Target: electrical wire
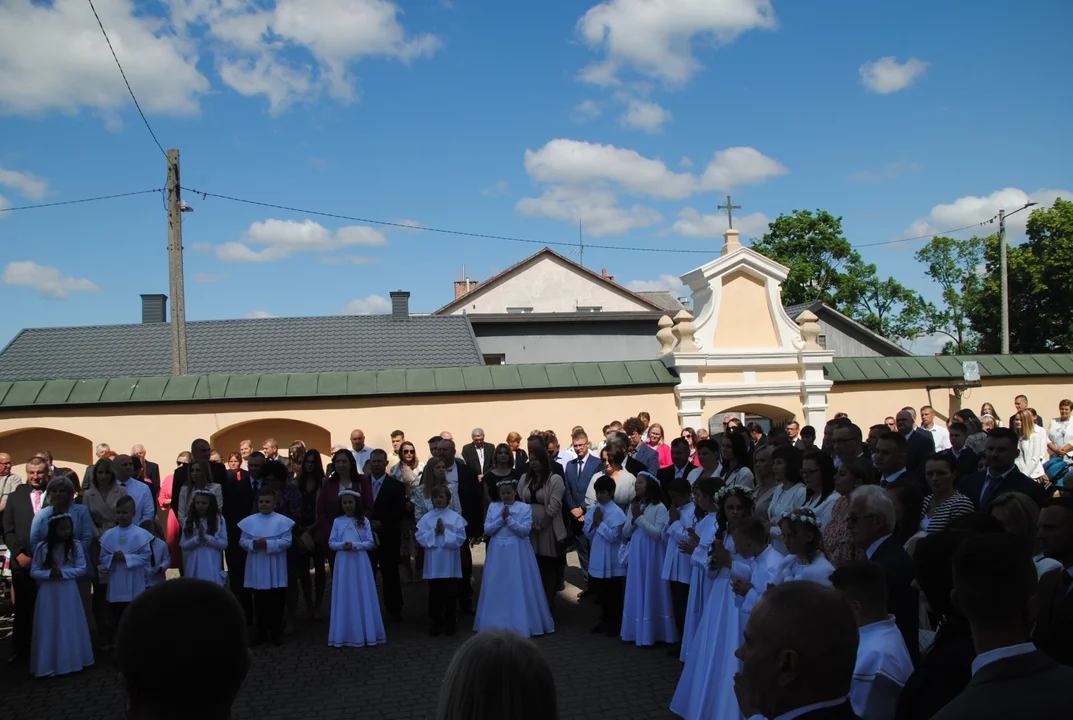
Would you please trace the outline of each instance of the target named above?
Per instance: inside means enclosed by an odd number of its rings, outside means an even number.
[[[149,123],[133,91],[101,20],[93,3],[93,0],[88,0],[89,4],[96,19],[121,75],[124,82],[139,114],[157,147],[166,158],[167,154]]]
[[[874,243],[862,244],[854,244],[853,247],[858,248],[872,247],[910,242],[915,240],[930,239],[937,236],[944,236],[948,234],[985,225],[994,221],[996,216],[988,220],[953,229],[940,231],[924,235]]]
[[[6,208],[0,207],[0,213],[62,206],[114,199],[146,194],[162,192],[161,188],[151,189],[94,197],[72,200]]]

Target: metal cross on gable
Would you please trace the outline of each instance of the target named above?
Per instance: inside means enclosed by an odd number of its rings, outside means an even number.
[[[730,195],[728,195],[726,205],[720,205],[716,208],[721,210],[726,209],[728,216],[728,228],[733,228],[733,222],[732,211],[735,209],[742,209],[740,205],[736,205],[732,204],[732,200]]]

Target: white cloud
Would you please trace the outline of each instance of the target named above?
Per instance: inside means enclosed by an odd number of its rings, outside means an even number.
[[[392,305],[390,300],[382,296],[374,295],[369,295],[363,299],[355,299],[348,302],[343,308],[343,314],[352,315],[374,315],[391,313]]]
[[[500,180],[492,185],[481,190],[481,194],[487,197],[503,197],[509,192],[509,184],[507,180]]]
[[[223,281],[229,278],[229,275],[225,273],[221,274],[215,274],[197,273],[192,276],[194,282],[202,284],[211,284]]]
[[[716,44],[730,44],[741,34],[753,29],[771,29],[777,24],[770,0],[661,0],[605,0],[587,11],[576,26],[581,37],[592,49],[602,51],[605,58],[586,67],[578,77],[584,82],[604,86],[619,85],[619,71],[627,67],[672,86],[686,83],[701,66],[692,53],[693,39]]]
[[[948,232],[954,229],[987,221],[997,215],[999,209],[1005,209],[1008,213],[1022,207],[1028,202],[1035,202],[1041,207],[1050,207],[1056,198],[1073,200],[1073,191],[1058,189],[1041,189],[1031,193],[1011,187],[993,192],[987,196],[963,196],[952,203],[935,205],[926,217],[917,219],[902,233],[902,237],[919,237]],[[1023,235],[1031,209],[1013,214],[1006,222],[1007,234]],[[997,232],[997,222],[992,225],[976,228],[976,235],[986,235]]]
[[[626,104],[625,112],[618,118],[621,125],[654,134],[662,133],[664,124],[672,120],[672,113],[656,103],[620,93],[617,98]]]
[[[88,279],[63,275],[59,270],[53,267],[43,266],[31,261],[14,261],[7,264],[1,280],[8,285],[32,289],[43,296],[55,299],[64,299],[74,292],[93,292],[99,289],[97,285]]]
[[[644,291],[668,291],[674,293],[677,297],[685,294],[685,287],[681,280],[677,276],[666,274],[661,274],[657,280],[637,280],[631,281],[626,284],[627,289],[637,292]]]
[[[443,44],[432,34],[410,34],[401,23],[401,8],[392,0],[277,0],[273,3],[242,0],[165,0],[150,11],[134,0],[97,0],[96,6],[138,99],[147,113],[188,114],[199,112],[200,97],[211,91],[211,83],[198,68],[214,67],[221,81],[242,95],[266,97],[270,112],[279,113],[295,102],[313,100],[324,93],[345,103],[358,99],[353,65],[370,57],[407,63],[434,54]],[[110,127],[118,124],[117,112],[130,104],[127,90],[85,0],[54,0],[49,4],[27,0],[5,0],[0,6],[0,112],[31,115],[57,110],[71,114],[85,108],[97,111]]]
[[[254,310],[246,313],[242,316],[246,319],[257,319],[274,318],[278,316],[262,310]]]
[[[378,264],[382,262],[380,258],[364,256],[352,256],[330,257],[323,257],[319,259],[322,264],[335,265],[354,264],[358,265],[371,264]]]
[[[868,183],[873,183],[896,179],[905,174],[914,173],[920,171],[920,167],[917,163],[901,162],[893,162],[888,164],[882,169],[875,171],[859,171],[851,174],[848,178],[851,182]]]
[[[672,232],[685,237],[696,238],[715,238],[722,237],[729,227],[727,215],[723,212],[712,214],[702,214],[693,207],[686,207],[679,212],[676,221],[671,228]],[[747,215],[735,216],[734,224],[743,238],[757,238],[763,236],[768,230],[770,219],[762,213],[756,212]]]
[[[11,189],[23,196],[30,199],[43,199],[49,192],[48,182],[32,174],[6,169],[0,166],[0,185]]]
[[[571,114],[571,118],[574,122],[583,123],[591,120],[601,115],[602,111],[599,105],[593,99],[587,99],[576,105]]]
[[[663,218],[659,212],[647,206],[637,205],[628,208],[618,207],[616,195],[605,188],[562,186],[557,186],[546,190],[539,198],[522,198],[516,205],[516,210],[529,217],[546,217],[570,222],[575,225],[580,221],[585,234],[595,236],[618,235],[635,228],[648,227],[662,222]]]
[[[595,235],[621,234],[635,228],[648,227],[663,221],[662,216],[653,208],[640,204],[627,208],[618,206],[618,194],[639,195],[661,200],[683,200],[695,194],[761,182],[789,171],[783,165],[749,147],[730,148],[716,153],[702,176],[671,170],[662,160],[647,158],[630,149],[566,139],[554,139],[537,151],[526,150],[525,165],[528,174],[536,182],[546,185],[540,198],[522,198],[515,206],[518,211],[528,216],[540,216],[583,224],[585,232]]]
[[[8,0],[0,5],[0,113],[31,115],[52,111],[74,113],[85,107],[109,115],[131,103],[115,63],[87,3],[80,0],[55,0],[48,4],[24,0]],[[96,5],[132,87],[147,113],[184,114],[197,113],[199,97],[210,90],[210,83],[197,69],[198,56],[196,44],[174,33],[168,21],[136,11],[134,0],[98,0]]]
[[[752,147],[733,147],[715,153],[700,180],[701,187],[705,190],[729,190],[739,186],[759,184],[774,177],[789,173],[788,169],[777,161],[764,155]]]
[[[565,184],[580,184],[598,181],[610,181],[619,184],[625,191],[644,194],[664,199],[684,199],[693,193],[696,186],[696,178],[689,174],[672,172],[662,161],[646,158],[635,151],[612,146],[565,139],[554,139],[537,151],[527,150],[525,154],[525,167],[530,176],[538,182],[561,182]]]
[[[900,64],[894,56],[887,56],[875,61],[867,62],[860,66],[859,73],[862,84],[870,91],[880,94],[890,94],[906,88],[915,82],[925,71],[930,63],[914,58],[910,58],[905,62]]]
[[[679,162],[679,166],[685,169],[692,168],[694,164],[692,160],[687,156],[683,156]]]
[[[366,226],[348,226],[332,231],[309,219],[302,221],[269,219],[262,222],[253,222],[240,241],[225,243],[215,247],[217,258],[224,262],[271,262],[283,259],[302,252],[325,252],[353,246],[384,246],[388,244],[387,239],[378,231]],[[258,251],[250,246],[262,246]]]

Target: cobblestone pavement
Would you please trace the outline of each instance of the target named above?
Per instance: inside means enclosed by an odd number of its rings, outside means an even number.
[[[460,632],[454,637],[429,637],[426,610],[427,585],[419,582],[404,586],[404,621],[386,621],[387,645],[361,649],[331,649],[326,644],[328,621],[300,623],[283,647],[256,647],[253,666],[234,707],[234,719],[314,718],[318,720],[433,718],[443,675],[454,651],[471,635],[467,627],[472,618],[460,616]],[[611,718],[618,720],[674,718],[668,709],[681,669],[678,660],[668,657],[663,646],[642,649],[617,639],[588,633],[597,618],[597,609],[589,598],[577,601],[578,590],[570,581],[581,583],[575,555],[571,552],[566,589],[557,599],[555,634],[534,639],[555,669],[561,717],[588,720]],[[95,667],[68,677],[38,680],[0,663],[0,716],[5,720],[47,720],[65,718],[72,720],[111,720],[124,717],[113,665],[99,661]],[[0,662],[11,654],[10,639],[0,640]],[[475,576],[479,576],[484,546],[474,552]],[[183,688],[196,688],[196,673]]]

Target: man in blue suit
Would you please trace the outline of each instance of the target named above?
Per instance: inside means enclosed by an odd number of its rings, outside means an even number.
[[[628,438],[630,446],[630,454],[633,460],[645,466],[646,470],[655,476],[659,469],[659,457],[657,451],[642,441],[645,430],[644,424],[638,417],[632,417],[623,422],[623,429]]]
[[[987,469],[962,478],[957,489],[972,500],[978,511],[986,511],[987,506],[999,495],[1006,492],[1018,492],[1026,495],[1042,508],[1048,497],[1048,492],[1043,486],[1024,475],[1014,464],[1018,453],[1018,437],[1014,430],[1007,428],[995,428],[988,432],[985,447],[985,457]]]
[[[577,551],[582,572],[587,575],[589,542],[581,530],[586,512],[588,508],[585,501],[586,492],[594,476],[605,469],[601,460],[590,452],[590,443],[585,431],[577,431],[572,438],[572,447],[577,457],[565,465],[565,479],[564,509],[568,517],[567,526],[573,530],[575,547]]]

